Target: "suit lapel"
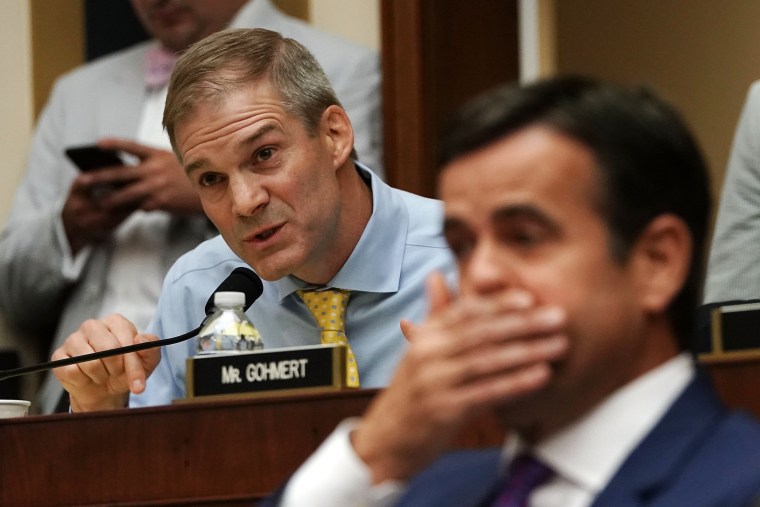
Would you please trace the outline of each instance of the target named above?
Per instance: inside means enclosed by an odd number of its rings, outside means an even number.
[[[396,505],[411,507],[476,507],[482,505],[491,498],[501,473],[501,449],[491,449],[480,451],[460,451],[447,454],[411,482],[408,490]]]
[[[129,59],[124,61],[118,70],[105,76],[104,79],[108,81],[102,88],[102,92],[97,97],[93,97],[93,101],[97,101],[97,105],[93,105],[97,115],[98,134],[135,140],[145,95],[145,87],[143,77],[143,70],[145,54],[149,44],[145,44],[142,51],[131,53]]]
[[[719,419],[725,414],[725,410],[710,387],[707,379],[701,371],[666,413],[662,419],[626,460],[592,505],[595,507],[613,505],[620,507],[646,505],[666,486],[682,467]]]

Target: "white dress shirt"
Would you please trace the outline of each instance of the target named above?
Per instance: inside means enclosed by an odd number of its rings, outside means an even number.
[[[612,478],[624,461],[658,422],[696,374],[691,356],[685,353],[674,358],[616,391],[590,412],[537,446],[532,452],[557,473],[553,479],[535,491],[530,500],[530,507],[585,507],[591,504]],[[514,450],[521,445],[516,437],[508,440],[505,449],[505,457],[514,456]]]
[[[141,331],[145,331],[154,314],[165,274],[160,255],[155,253],[165,251],[169,240],[170,213],[163,211],[148,211],[136,210],[116,230],[113,240],[115,244],[108,276],[100,318],[117,311],[126,317]],[[145,145],[170,151],[171,147],[168,137],[162,125],[162,119],[167,87],[165,86],[160,89],[147,91],[140,122],[136,137],[137,142]]]
[[[166,250],[170,213],[162,211],[145,212],[137,209],[114,232],[111,268],[108,272],[105,291],[99,317],[104,317],[112,313],[118,312],[134,323],[138,330],[144,331],[152,318],[161,289],[164,276],[160,255],[155,254]],[[170,144],[161,122],[167,90],[163,88],[154,90],[147,90],[135,142],[161,149],[171,150]],[[78,278],[91,251],[89,245],[72,257],[68,247],[62,250],[70,253],[64,256],[63,270],[72,279]],[[60,242],[64,245],[69,245],[64,232],[59,226],[56,231]],[[126,163],[137,163],[127,156]]]

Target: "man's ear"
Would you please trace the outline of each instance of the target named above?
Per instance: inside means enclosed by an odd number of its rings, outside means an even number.
[[[684,285],[692,259],[692,239],[689,229],[683,220],[672,214],[663,214],[652,220],[640,235],[631,254],[632,267],[634,271],[639,302],[643,309],[652,313],[663,313]]]
[[[354,136],[352,126],[346,112],[340,107],[336,105],[330,105],[323,113],[321,125],[322,130],[321,134],[325,136],[331,149],[333,161],[335,168],[341,167],[349,157],[353,149],[354,141]]]

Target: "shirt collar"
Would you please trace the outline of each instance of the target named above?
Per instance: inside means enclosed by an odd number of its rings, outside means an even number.
[[[390,293],[397,292],[400,284],[402,264],[406,241],[409,218],[406,206],[397,192],[385,183],[364,165],[355,162],[356,167],[362,177],[370,182],[373,199],[372,214],[356,246],[344,265],[326,286],[356,291],[380,293]],[[274,282],[281,301],[297,290],[311,287],[294,277],[288,276]]]
[[[595,496],[603,489],[633,450],[658,422],[694,377],[695,371],[693,360],[688,353],[682,353],[615,392],[585,416],[535,447],[533,452],[563,479],[571,482]],[[510,436],[503,451],[505,464],[526,446],[518,436]]]

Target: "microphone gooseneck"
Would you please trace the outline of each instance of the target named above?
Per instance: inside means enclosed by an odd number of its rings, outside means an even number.
[[[43,363],[15,369],[0,371],[0,381],[13,377],[26,374],[88,361],[101,359],[118,355],[135,352],[152,348],[165,346],[185,341],[197,335],[206,321],[206,319],[196,328],[176,337],[150,342],[130,345]],[[245,304],[244,308],[246,311],[263,292],[263,285],[260,279],[250,268],[238,267],[231,272],[228,276],[210,296],[205,307],[206,318],[210,315],[213,309],[214,293],[228,291],[243,292],[245,296]]]

